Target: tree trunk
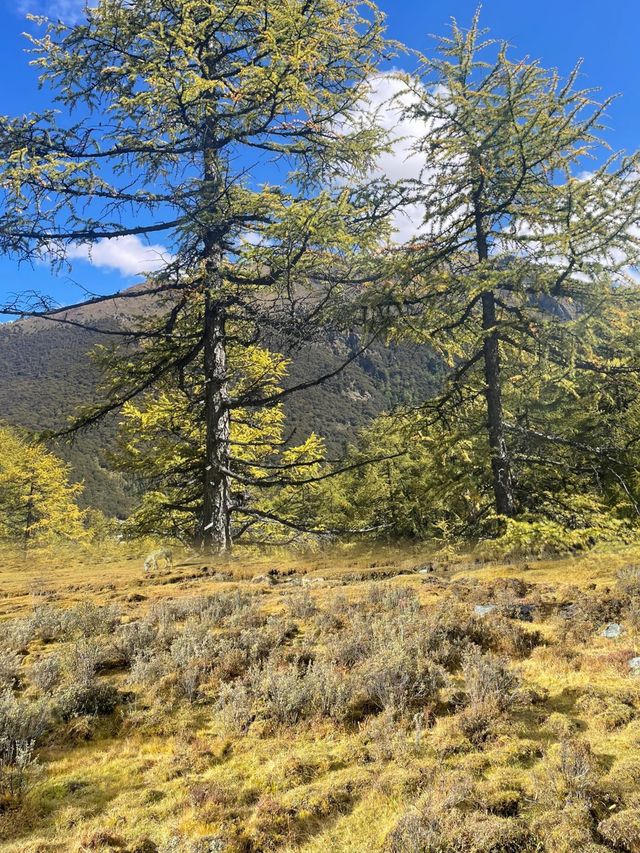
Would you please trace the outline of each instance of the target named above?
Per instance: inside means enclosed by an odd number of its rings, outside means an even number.
[[[205,462],[202,537],[203,548],[217,554],[230,554],[232,547],[231,519],[232,509],[231,484],[228,473],[230,464],[230,412],[228,404],[226,336],[226,312],[211,282],[207,282],[204,324],[205,341],[204,345],[206,458]]]
[[[488,432],[491,457],[493,488],[497,513],[512,518],[515,514],[515,502],[512,475],[505,436],[500,377],[500,363],[499,340],[496,328],[496,318],[495,297],[493,291],[487,291],[482,294],[483,328],[486,332],[483,349],[484,353],[485,393],[487,402]]]
[[[35,482],[35,472],[31,477],[26,506],[26,513],[23,540],[23,549],[25,557],[26,557],[29,547],[32,532],[31,530],[33,522],[34,506]]]
[[[203,143],[203,180],[201,204],[205,222],[203,255],[205,279],[204,337],[205,411],[206,451],[204,478],[202,541],[203,549],[217,555],[229,555],[232,549],[232,496],[230,471],[230,416],[227,368],[226,306],[223,296],[221,269],[223,254],[221,247],[225,228],[220,220],[221,165],[218,158],[216,140],[215,99],[211,94],[208,98],[209,112],[206,119]],[[216,79],[216,69],[207,59],[207,77]]]
[[[511,517],[515,516],[515,501],[512,475],[505,437],[500,374],[499,338],[496,326],[496,305],[494,291],[488,290],[482,293],[482,326],[485,333],[483,347],[488,433],[491,457],[492,480],[496,509],[500,515]],[[487,236],[485,231],[481,199],[484,186],[484,178],[480,177],[474,196],[474,211],[476,238],[476,246],[479,260],[482,264],[487,261],[489,256],[489,248]]]

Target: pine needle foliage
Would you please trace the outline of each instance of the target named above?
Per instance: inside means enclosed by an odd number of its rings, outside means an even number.
[[[26,551],[30,548],[61,542],[77,542],[86,538],[84,514],[77,505],[77,499],[82,491],[82,485],[69,483],[69,467],[42,446],[15,430],[0,425],[0,543],[20,547]]]
[[[377,127],[358,119],[360,105],[379,60],[393,49],[383,36],[384,18],[368,0],[290,0],[100,0],[76,26],[46,22],[46,34],[32,38],[33,64],[41,73],[42,84],[53,91],[55,109],[22,117],[0,119],[0,251],[28,260],[47,258],[59,266],[72,257],[78,245],[89,251],[100,241],[135,237],[164,241],[162,269],[149,278],[145,294],[168,300],[160,323],[132,330],[134,341],[157,340],[158,347],[145,349],[147,369],[122,376],[82,423],[90,424],[163,383],[168,375],[201,365],[206,439],[200,541],[209,551],[230,551],[235,501],[231,439],[231,410],[277,404],[280,393],[256,387],[240,400],[233,398],[229,348],[261,346],[269,334],[294,346],[312,337],[319,324],[345,324],[353,287],[380,275],[380,261],[370,261],[394,205],[388,182],[364,177],[385,140]],[[65,315],[43,296],[5,306],[6,313],[44,315],[65,322]],[[186,345],[175,329],[191,315],[202,321]]]
[[[610,99],[600,102],[594,89],[580,87],[580,66],[565,79],[528,58],[512,60],[508,45],[486,37],[477,15],[468,31],[453,23],[450,35],[437,40],[434,53],[423,57],[419,78],[406,77],[401,105],[405,115],[425,127],[415,148],[426,157],[423,172],[413,184],[413,199],[425,213],[416,237],[405,247],[397,280],[380,299],[399,308],[398,333],[431,342],[450,367],[445,389],[422,409],[424,427],[440,422],[451,432],[484,435],[488,449],[484,457],[493,496],[494,512],[505,518],[542,510],[556,512],[577,483],[636,513],[637,462],[628,454],[638,435],[629,413],[637,397],[640,362],[636,339],[639,294],[634,272],[640,256],[640,186],[637,156],[611,154],[601,136]]]
[[[118,447],[113,457],[116,466],[134,480],[141,498],[126,526],[127,535],[171,537],[186,543],[197,541],[203,509],[206,456],[206,435],[204,411],[203,367],[201,361],[159,383],[156,387],[123,406],[118,437]],[[234,541],[265,545],[286,540],[282,527],[294,538],[302,537],[309,526],[309,515],[299,510],[305,499],[302,493],[314,490],[313,477],[324,469],[324,445],[320,438],[313,434],[297,445],[288,441],[283,405],[259,408],[235,408],[232,413],[230,435],[233,460],[234,497],[232,534]],[[287,363],[280,355],[256,346],[230,345],[229,350],[229,387],[233,396],[240,397],[256,386],[264,393],[277,394],[286,375]],[[122,367],[122,362],[113,362],[108,351],[103,354],[115,376]]]

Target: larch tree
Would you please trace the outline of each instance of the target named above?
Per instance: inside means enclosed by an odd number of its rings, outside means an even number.
[[[189,544],[197,539],[202,516],[206,433],[204,414],[202,358],[183,371],[178,381],[173,376],[123,406],[117,448],[113,456],[116,467],[137,478],[143,487],[142,499],[127,522],[127,530],[134,535],[166,535]],[[297,511],[306,489],[312,489],[323,466],[324,448],[322,440],[313,434],[297,445],[286,442],[284,407],[280,404],[268,407],[235,409],[230,423],[230,443],[234,452],[236,522],[233,540],[239,544],[270,544],[283,542],[283,527],[289,529],[291,539],[311,530],[309,524],[311,514]],[[257,383],[263,393],[277,394],[286,373],[286,365],[280,356],[260,347],[231,345],[228,351],[228,382],[231,395],[238,399]]]
[[[31,547],[63,541],[77,541],[85,538],[84,515],[78,506],[77,500],[82,491],[82,485],[69,483],[69,467],[39,444],[17,431],[0,425],[0,541],[27,551]]]
[[[88,252],[102,241],[136,237],[162,239],[167,249],[166,263],[141,290],[122,293],[123,298],[154,297],[164,307],[152,319],[129,331],[126,369],[111,376],[106,395],[81,421],[88,424],[200,363],[202,416],[205,426],[200,540],[208,550],[226,553],[233,546],[234,486],[247,476],[234,468],[233,412],[277,405],[293,388],[264,389],[258,381],[234,398],[229,378],[228,347],[277,346],[309,340],[320,326],[343,323],[353,291],[374,275],[380,276],[382,260],[368,261],[394,203],[384,181],[363,177],[384,140],[378,130],[357,117],[369,79],[386,49],[382,17],[368,0],[101,0],[76,27],[50,22],[43,37],[32,37],[33,63],[41,72],[42,85],[53,88],[55,108],[42,114],[0,119],[0,250],[22,260],[47,259],[63,265],[80,246]],[[4,306],[6,314],[47,316],[51,321],[74,322],[67,311],[38,296]]]
[[[413,183],[413,200],[425,212],[415,237],[405,246],[395,282],[379,299],[402,307],[398,331],[432,343],[450,366],[442,392],[425,406],[426,423],[436,420],[459,427],[468,418],[468,435],[483,434],[489,461],[494,511],[501,517],[514,517],[528,505],[527,472],[536,461],[548,465],[556,450],[577,438],[571,424],[558,415],[561,399],[572,399],[592,383],[619,383],[622,377],[638,377],[638,350],[622,342],[637,319],[637,288],[632,271],[640,256],[640,186],[637,156],[610,155],[600,135],[609,101],[597,102],[594,90],[578,87],[579,65],[566,79],[528,59],[510,59],[508,45],[485,38],[476,16],[470,30],[462,30],[454,20],[450,36],[439,38],[433,55],[421,58],[421,73],[407,78],[400,105],[405,115],[425,129],[414,150],[424,156],[425,167]],[[616,322],[626,328],[616,337]]]

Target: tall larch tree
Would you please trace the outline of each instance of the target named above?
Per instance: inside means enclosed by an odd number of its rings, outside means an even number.
[[[102,0],[75,26],[48,22],[45,36],[32,38],[33,64],[39,69],[43,86],[53,89],[55,109],[36,115],[0,119],[0,250],[20,259],[47,259],[63,265],[80,244],[87,252],[102,241],[136,237],[163,241],[168,253],[163,268],[148,279],[145,293],[165,302],[160,318],[131,331],[130,369],[114,378],[107,395],[84,421],[90,423],[201,360],[206,453],[200,538],[205,548],[222,553],[231,549],[234,475],[231,421],[234,409],[275,405],[293,388],[263,393],[258,382],[238,400],[230,396],[228,347],[307,339],[319,324],[334,321],[349,298],[350,287],[374,275],[365,257],[376,244],[392,204],[383,182],[360,180],[383,141],[377,129],[358,120],[358,109],[370,77],[387,48],[381,15],[368,0]],[[68,315],[40,297],[4,306],[6,313],[43,315],[68,323]]]
[[[479,430],[486,437],[495,512],[502,517],[515,517],[528,503],[526,484],[517,473],[537,455],[542,463],[572,435],[547,434],[544,420],[560,394],[576,394],[588,375],[596,382],[638,374],[638,350],[617,346],[629,330],[615,338],[615,322],[633,323],[637,315],[637,290],[632,271],[639,258],[640,185],[637,156],[611,155],[600,135],[609,101],[597,102],[595,90],[578,87],[580,65],[565,79],[528,58],[511,60],[508,45],[485,38],[477,15],[470,29],[462,30],[454,20],[450,36],[438,38],[433,55],[422,57],[420,75],[406,77],[400,108],[425,131],[414,147],[424,158],[425,167],[413,183],[413,200],[425,213],[415,236],[404,249],[397,279],[380,300],[398,304],[409,322],[397,328],[434,344],[451,367],[443,391],[423,409],[429,418],[459,425],[469,416],[469,431]]]

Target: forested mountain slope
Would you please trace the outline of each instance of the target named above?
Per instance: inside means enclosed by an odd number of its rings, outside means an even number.
[[[39,319],[0,325],[0,420],[32,430],[60,428],[78,405],[94,400],[99,374],[87,353],[97,344],[113,339],[94,331]],[[322,385],[288,397],[286,405],[290,429],[303,436],[312,430],[325,437],[330,454],[338,454],[353,437],[357,429],[381,412],[400,403],[424,399],[433,388],[439,371],[437,358],[428,348],[414,345],[392,347],[376,344],[338,376]],[[85,482],[84,503],[100,508],[110,515],[126,516],[131,500],[131,486],[109,468],[108,455],[113,446],[117,418],[113,417],[97,427],[77,435],[71,443],[58,443],[55,450],[72,464],[74,478]],[[356,335],[345,338],[332,338],[298,353],[291,365],[288,382],[294,384],[328,373],[360,347]],[[123,320],[123,300],[103,303],[74,317],[109,329]]]

